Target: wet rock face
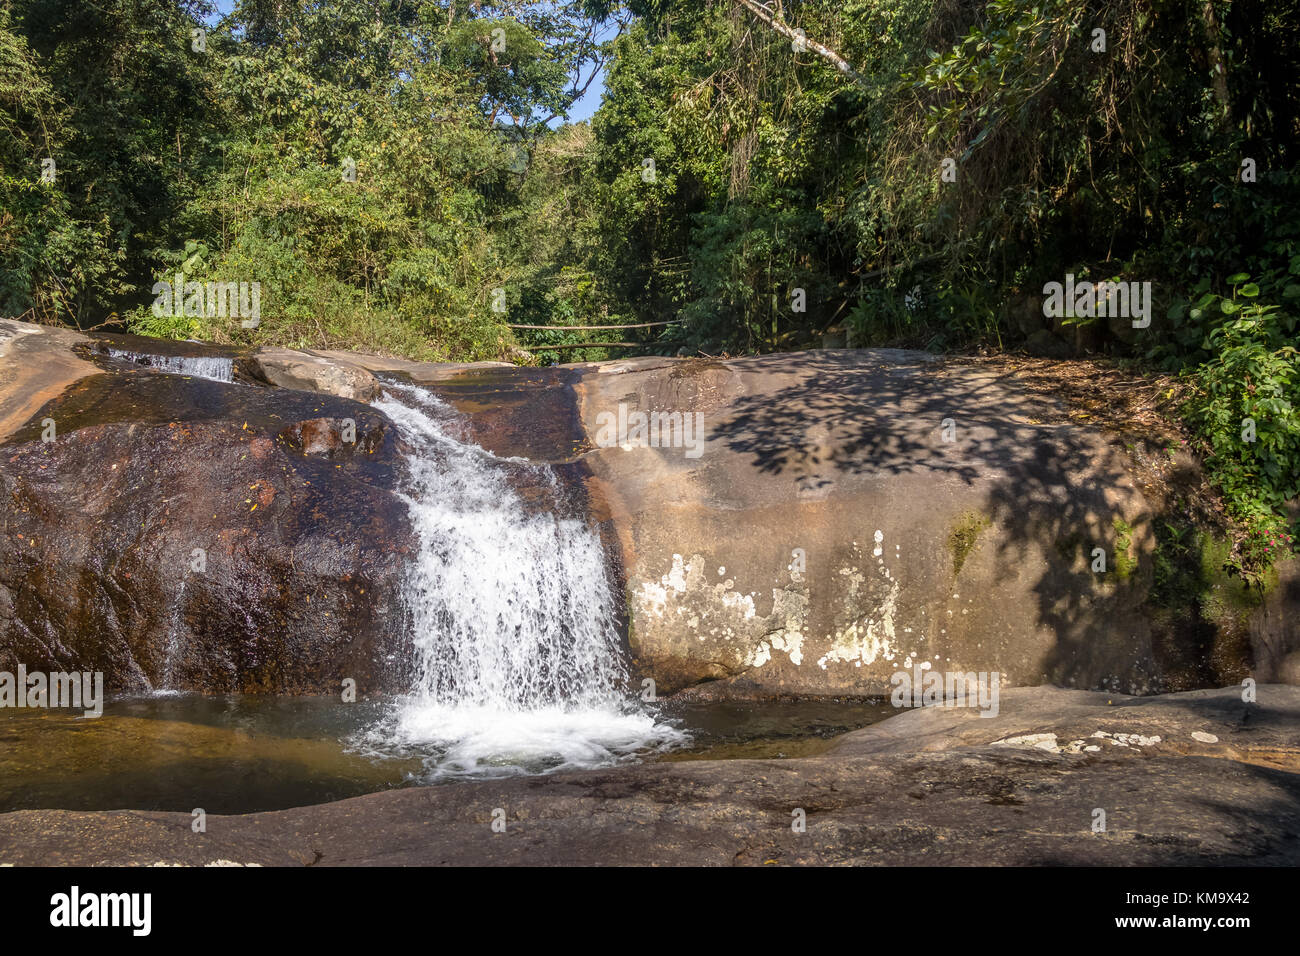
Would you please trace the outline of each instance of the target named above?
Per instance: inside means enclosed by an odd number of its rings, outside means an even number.
[[[318,418],[293,423],[281,431],[278,436],[286,445],[307,455],[326,457],[330,459],[350,459],[354,454],[371,455],[383,447],[386,429],[382,422],[361,435],[357,434],[355,421],[351,419],[327,418]]]
[[[227,692],[341,692],[344,679],[355,679],[358,692],[406,689],[406,651],[399,596],[403,562],[412,542],[404,504],[394,493],[402,465],[391,425],[380,413],[354,401],[290,390],[250,388],[145,371],[120,371],[83,378],[46,405],[0,447],[0,495],[6,504],[0,523],[0,669],[102,670],[109,689],[175,688]],[[55,440],[42,441],[45,419],[55,422]],[[347,422],[355,423],[355,442],[344,441]]]
[[[579,375],[570,369],[502,367],[493,363],[449,368],[437,366],[396,368],[402,379],[424,387],[465,416],[465,437],[502,458],[520,457],[535,462],[557,463],[573,461],[591,448],[578,416],[573,386]]]

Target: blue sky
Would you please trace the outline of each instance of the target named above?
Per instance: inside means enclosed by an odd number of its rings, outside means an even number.
[[[604,71],[599,75],[588,88],[585,94],[575,103],[570,115],[570,121],[575,123],[590,119],[599,107],[604,91]],[[235,0],[213,0],[221,16],[229,13],[234,9]]]
[[[604,74],[602,69],[601,73],[588,89],[582,98],[577,101],[570,113],[570,121],[574,123],[589,119],[599,107],[604,90]]]

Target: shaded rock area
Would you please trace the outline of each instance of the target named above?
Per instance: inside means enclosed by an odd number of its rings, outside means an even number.
[[[0,495],[6,504],[0,523],[0,670],[100,670],[111,690],[163,688],[251,692],[340,692],[344,678],[354,679],[361,690],[406,689],[408,654],[398,591],[411,536],[405,503],[394,493],[404,467],[390,422],[364,404],[303,391],[252,388],[132,368],[77,379],[0,445]],[[339,446],[339,423],[355,422],[356,445]],[[55,422],[57,436],[43,441],[42,419]]]
[[[593,771],[392,791],[319,806],[241,816],[207,816],[207,833],[194,834],[188,813],[22,811],[0,815],[0,865],[208,865],[219,862],[249,865],[796,865],[1297,865],[1300,857],[1300,688],[1260,684],[1257,704],[1244,704],[1239,688],[1137,699],[1042,687],[1004,691],[998,719],[934,708],[911,712],[847,735],[829,755],[786,760],[740,760],[645,764]],[[1047,737],[1103,741],[1095,751],[1039,746]],[[496,809],[505,811],[505,833],[490,829]],[[806,832],[791,828],[798,809],[806,817]]]
[[[1258,609],[1246,618],[1251,644],[1256,650],[1257,659],[1268,663],[1272,679],[1291,684],[1300,684],[1300,561],[1292,560],[1282,564],[1277,568],[1278,580],[1263,599]]]
[[[1069,358],[1076,353],[1071,344],[1060,338],[1048,330],[1043,329],[1035,332],[1026,340],[1024,347],[1030,355],[1059,359]]]
[[[468,437],[501,458],[520,457],[536,462],[562,463],[571,462],[591,448],[578,414],[575,387],[582,373],[573,367],[526,368],[493,361],[458,365],[418,362],[349,353],[329,352],[322,354],[332,358],[346,357],[378,374],[427,388],[467,417]]]

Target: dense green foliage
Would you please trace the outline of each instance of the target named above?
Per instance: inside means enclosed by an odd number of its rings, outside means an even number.
[[[494,5],[365,0],[307,3],[242,0],[219,22],[208,0],[110,0],[93,6],[74,0],[19,0],[0,24],[0,97],[5,105],[0,142],[5,161],[0,208],[0,302],[5,313],[90,326],[119,315],[132,331],[155,335],[322,346],[355,346],[425,357],[496,358],[508,355],[513,341],[492,292],[504,288],[506,306],[530,299],[520,281],[535,278],[539,253],[522,247],[547,201],[531,159],[561,151],[549,121],[570,107],[583,65],[601,53],[594,22],[575,5],[511,2]],[[259,282],[261,324],[250,330],[237,318],[196,309],[155,315],[153,286],[180,273],[185,283]],[[54,182],[41,180],[41,162],[55,160]]]
[[[817,346],[828,331],[844,331],[857,344],[953,349],[1055,344],[1186,377],[1186,413],[1231,513],[1252,531],[1234,560],[1248,573],[1291,546],[1285,508],[1300,492],[1300,166],[1300,0],[783,0],[661,0],[473,3],[450,0],[241,0],[221,19],[206,0],[13,0],[0,26],[0,311],[89,327],[117,317],[135,332],[230,341],[359,348],[455,359],[521,357],[515,347],[637,340],[659,353],[710,354]],[[1149,328],[1118,319],[1044,317],[1042,287],[1071,274],[1081,280],[1151,282],[1154,307]],[[248,329],[231,316],[154,314],[152,286],[179,273],[188,281],[259,281],[261,325]],[[561,125],[593,65],[610,55],[605,98],[591,124]],[[510,330],[505,323],[545,326],[667,322],[655,329],[626,331]],[[538,350],[541,361],[599,358],[620,350]],[[207,25],[206,51],[195,51],[190,31]],[[56,161],[55,181],[41,182],[41,159]]]

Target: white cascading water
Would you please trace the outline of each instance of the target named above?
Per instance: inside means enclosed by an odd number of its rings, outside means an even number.
[[[108,353],[110,357],[145,366],[165,373],[190,376],[228,383],[233,382],[233,359],[226,357],[157,355],[109,348]]]
[[[562,493],[553,470],[518,459],[500,459],[464,438],[458,413],[420,388],[393,384],[374,406],[390,417],[412,448],[406,493],[420,552],[408,568],[405,595],[417,654],[416,687],[384,725],[366,736],[367,749],[424,749],[430,777],[533,772],[604,765],[644,752],[679,746],[689,738],[674,728],[658,721],[629,696],[619,637],[613,623],[614,603],[599,537],[581,520],[540,509],[529,510],[507,476],[522,470],[558,504]]]
[[[182,577],[176,599],[172,604],[167,642],[165,650],[160,685],[151,691],[154,696],[174,696],[181,693],[174,688],[176,662],[179,656],[181,643],[180,630],[182,624],[181,613],[184,602],[187,579]]]

